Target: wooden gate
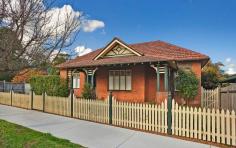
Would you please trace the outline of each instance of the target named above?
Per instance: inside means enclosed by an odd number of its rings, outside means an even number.
[[[202,88],[201,93],[201,107],[209,108],[213,108],[218,109],[219,107],[219,101],[220,93],[219,95],[220,89],[219,87],[215,89],[209,90]]]
[[[38,110],[42,111],[43,109],[43,95],[36,95],[34,92],[33,94],[33,104],[32,109],[37,110]]]

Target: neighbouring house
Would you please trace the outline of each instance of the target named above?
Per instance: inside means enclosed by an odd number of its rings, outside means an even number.
[[[201,101],[201,68],[208,62],[209,57],[203,54],[193,51],[168,43],[161,41],[155,41],[132,44],[128,44],[117,38],[115,38],[103,48],[99,49],[92,52],[69,61],[58,65],[60,69],[60,77],[67,79],[70,85],[73,79],[73,86],[76,97],[80,97],[86,82],[90,84],[94,88],[98,99],[106,99],[110,91],[112,91],[113,96],[118,100],[133,102],[152,102],[161,103],[168,95],[168,91],[178,102],[182,101],[179,96],[177,89],[176,91],[174,81],[178,68],[182,68],[187,70],[191,70],[195,73],[199,80],[199,93],[190,104],[194,106],[199,106]]]
[[[236,74],[235,74],[233,75],[232,75],[225,79],[220,82],[222,83],[236,83]]]

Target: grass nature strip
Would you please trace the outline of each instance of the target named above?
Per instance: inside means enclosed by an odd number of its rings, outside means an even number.
[[[45,148],[45,147],[49,148],[53,147],[54,148],[78,148],[82,148],[82,146],[77,144],[72,143],[68,140],[57,138],[48,133],[42,133],[28,128],[2,120],[0,120],[0,147],[3,148]]]

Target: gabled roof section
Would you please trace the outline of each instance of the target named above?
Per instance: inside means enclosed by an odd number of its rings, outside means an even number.
[[[80,56],[76,58],[61,64],[56,67],[63,68],[72,68],[96,66],[107,65],[117,64],[138,63],[152,62],[173,61],[179,62],[186,61],[196,61],[201,62],[202,67],[206,64],[209,59],[209,57],[208,56],[191,50],[175,45],[162,41],[154,41],[141,43],[131,44],[126,44],[118,38],[114,38],[105,48],[101,48],[93,51],[92,52],[82,56]],[[121,51],[123,49],[119,49],[119,51],[115,51],[113,50],[117,45],[122,47],[123,48],[128,49],[124,51]],[[122,52],[132,55],[133,56],[122,56]],[[117,53],[117,55],[121,55],[119,56],[112,56],[115,54],[110,51],[118,52]],[[113,57],[108,57],[111,56]]]
[[[95,60],[102,59],[100,58],[113,57],[130,56],[142,56],[143,54],[139,52],[132,48],[124,42],[121,40],[117,38],[115,38],[108,44],[107,45],[94,59]]]

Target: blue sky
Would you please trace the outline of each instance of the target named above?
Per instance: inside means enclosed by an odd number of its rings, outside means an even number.
[[[84,46],[87,48],[96,49],[104,46],[115,36],[120,38],[128,43],[132,43],[157,40],[162,40],[200,52],[209,55],[214,62],[220,61],[226,64],[225,70],[228,71],[235,72],[236,56],[236,0],[118,0],[114,1],[108,0],[98,0],[94,1],[88,0],[60,0],[55,4],[57,8],[66,5],[71,5],[74,10],[82,12],[87,15],[88,18],[102,21],[106,25],[102,28],[99,28],[92,32],[83,32],[82,30],[72,48],[76,48],[78,46]]]

